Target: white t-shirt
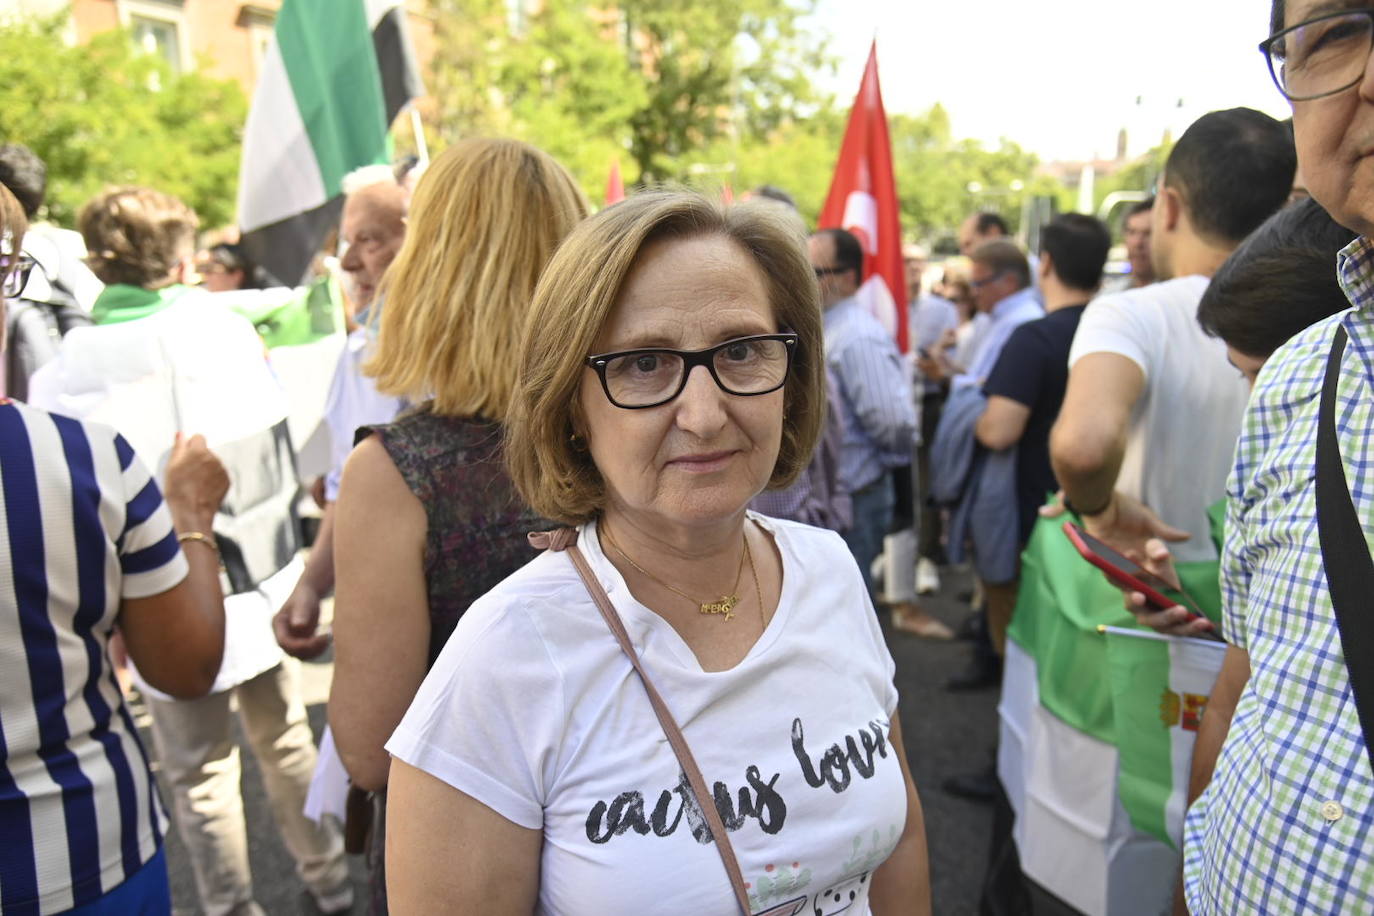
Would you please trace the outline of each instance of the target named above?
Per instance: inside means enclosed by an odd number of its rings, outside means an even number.
[[[724,867],[641,684],[565,554],[546,552],[477,601],[462,618],[387,747],[392,754],[459,789],[518,825],[544,831],[538,913],[555,914],[729,913],[737,909]],[[578,544],[614,604],[647,671],[673,713],[715,797],[757,913],[866,912],[872,871],[888,857],[904,829],[907,805],[899,762],[888,738],[897,701],[891,660],[859,573],[842,540],[833,532],[750,514],[775,538],[785,570],[781,598],[769,626],[743,660],[729,671],[704,672],[688,646],[665,620],[633,598],[620,574],[601,553],[593,524],[581,528]]]
[[[1190,540],[1169,545],[1175,558],[1184,562],[1216,559],[1217,554],[1210,537],[1206,508],[1223,497],[1249,389],[1239,371],[1229,364],[1222,340],[1206,336],[1196,321],[1197,305],[1209,282],[1204,276],[1188,276],[1098,298],[1087,307],[1080,321],[1070,353],[1070,368],[1085,355],[1102,351],[1120,354],[1134,361],[1145,375],[1145,388],[1133,411],[1125,454],[1117,483],[1118,489],[1142,500],[1165,522],[1190,532]]]
[[[354,447],[354,437],[359,427],[391,422],[405,405],[401,399],[378,392],[375,380],[363,374],[361,367],[371,350],[373,332],[364,325],[350,333],[338,358],[324,408],[324,418],[331,434],[330,466],[326,475],[325,496],[328,501],[336,503],[343,466]]]

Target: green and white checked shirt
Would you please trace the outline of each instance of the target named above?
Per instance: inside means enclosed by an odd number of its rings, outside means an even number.
[[[1353,309],[1309,327],[1274,354],[1262,370],[1249,405],[1230,481],[1227,532],[1222,561],[1223,629],[1230,643],[1248,650],[1252,674],[1241,696],[1210,785],[1186,815],[1184,849],[1185,893],[1193,916],[1248,913],[1374,914],[1374,785],[1326,582],[1318,535],[1315,494],[1316,436],[1323,377],[1336,326],[1343,323],[1349,335],[1338,386],[1336,429],[1348,483],[1367,538],[1374,534],[1374,240],[1360,238],[1341,252],[1337,273]]]

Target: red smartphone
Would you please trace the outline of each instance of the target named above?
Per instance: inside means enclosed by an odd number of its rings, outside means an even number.
[[[1165,592],[1172,589],[1171,585],[1143,568],[1100,540],[1092,536],[1072,522],[1066,521],[1063,525],[1064,532],[1082,557],[1097,567],[1117,585],[1140,593],[1144,596],[1148,607],[1157,611],[1181,605],[1188,612],[1190,619],[1206,619],[1188,599],[1174,600],[1165,596]],[[1203,634],[1213,638],[1219,638],[1213,633]]]

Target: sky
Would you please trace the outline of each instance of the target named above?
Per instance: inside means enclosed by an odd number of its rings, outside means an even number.
[[[882,91],[887,112],[919,113],[940,101],[950,114],[955,137],[972,137],[994,146],[1004,135],[1046,160],[1114,158],[1119,129],[1127,128],[1129,155],[1137,155],[1158,144],[1166,127],[1177,137],[1198,115],[1213,109],[1246,105],[1285,119],[1289,108],[1273,85],[1257,45],[1268,34],[1268,0],[867,0],[820,0],[808,27],[829,38],[828,50],[840,62],[836,74],[818,79],[846,105],[858,88],[869,46],[876,34]]]

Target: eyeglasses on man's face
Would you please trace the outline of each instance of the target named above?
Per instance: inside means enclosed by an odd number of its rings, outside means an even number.
[[[813,267],[816,278],[820,280],[827,276],[838,275],[848,272],[851,268],[838,266],[826,267],[816,266]]]
[[[32,258],[24,254],[16,256],[0,255],[0,276],[3,276],[3,282],[0,286],[0,294],[5,298],[16,298],[21,295],[27,284],[31,272],[35,264]]]
[[[1000,271],[979,279],[970,279],[969,284],[972,289],[977,290],[996,282],[1004,276],[1005,271]]]
[[[1335,94],[1356,85],[1363,78],[1374,44],[1374,9],[1361,9],[1325,14],[1278,32],[1260,44],[1260,50],[1265,54],[1271,74],[1278,89],[1291,101],[1304,101]]]
[[[589,356],[585,363],[597,372],[606,396],[614,406],[625,409],[644,409],[668,403],[681,393],[692,370],[698,366],[705,366],[719,388],[729,394],[741,396],[763,395],[777,390],[784,384],[799,338],[794,332],[736,338],[706,349],[690,351],[661,348],[642,348]]]

